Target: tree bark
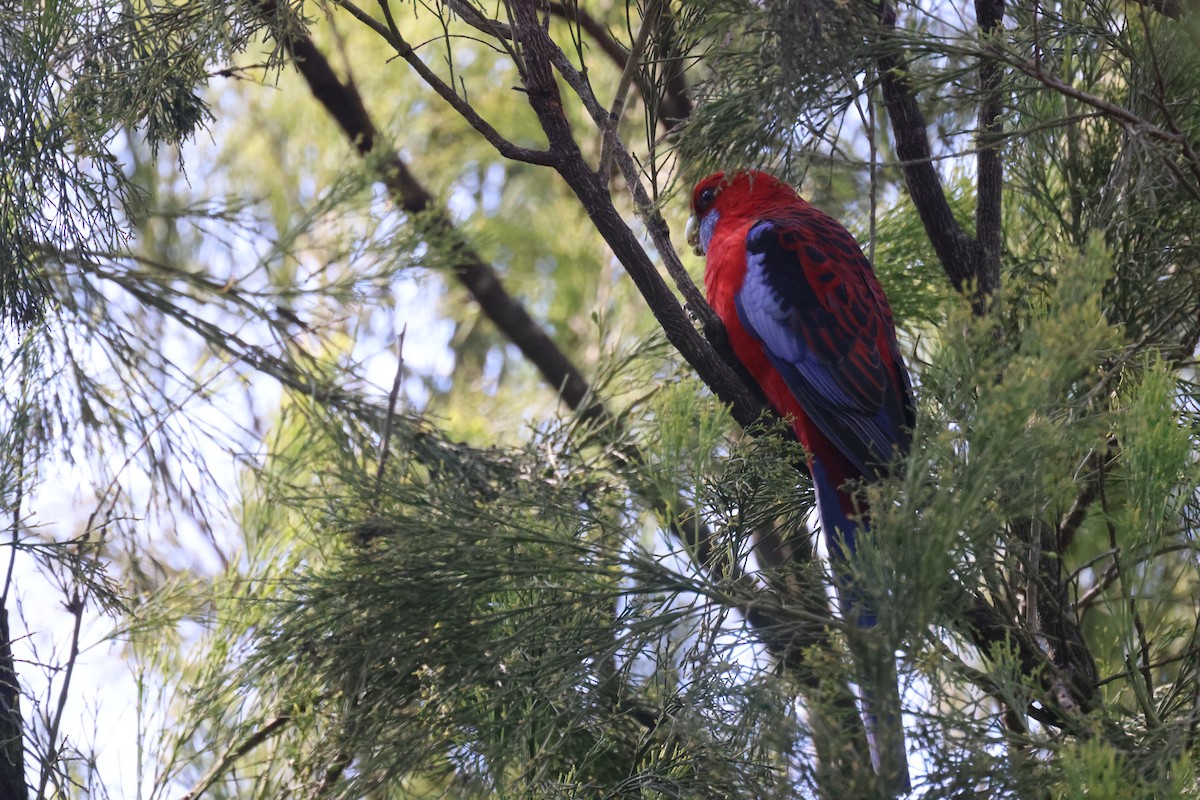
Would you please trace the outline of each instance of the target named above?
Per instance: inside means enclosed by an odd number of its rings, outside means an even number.
[[[27,800],[28,788],[24,776],[24,753],[23,724],[20,707],[20,690],[12,652],[8,612],[4,599],[0,597],[0,798],[10,798],[14,800]]]
[[[990,296],[999,288],[998,254],[995,271],[990,269],[986,247],[965,231],[955,217],[934,164],[927,129],[928,123],[921,109],[896,28],[897,12],[887,1],[879,6],[881,26],[878,65],[883,96],[893,130],[896,150],[908,190],[932,245],[953,287],[961,293],[970,292],[974,311],[981,315],[988,309]],[[994,189],[995,207],[998,212],[999,182]],[[993,213],[989,204],[987,214],[990,222]]]

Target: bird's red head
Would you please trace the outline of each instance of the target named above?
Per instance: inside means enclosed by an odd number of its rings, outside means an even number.
[[[704,254],[718,219],[734,217],[740,212],[761,214],[775,206],[794,207],[797,202],[803,203],[793,188],[770,174],[759,171],[740,171],[732,173],[718,172],[706,177],[697,183],[693,190],[691,201],[692,218],[688,227],[688,240],[697,254]]]

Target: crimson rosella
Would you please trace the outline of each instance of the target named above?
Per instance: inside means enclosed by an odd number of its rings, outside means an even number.
[[[875,613],[851,585],[846,560],[854,555],[858,538],[870,528],[855,487],[886,475],[891,464],[908,452],[914,415],[910,381],[898,348],[891,309],[871,266],[850,233],[839,222],[801,199],[792,187],[763,172],[744,172],[711,174],[697,184],[692,194],[688,241],[706,258],[705,284],[708,301],[724,324],[732,351],[758,383],[773,409],[790,422],[808,457],[822,527],[834,562],[842,612],[863,628],[876,625]],[[892,654],[887,652],[885,665],[859,665],[889,679],[892,686],[864,692],[864,711],[875,769],[895,791],[909,788]]]

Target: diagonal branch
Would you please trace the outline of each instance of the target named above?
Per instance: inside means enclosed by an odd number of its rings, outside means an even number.
[[[972,304],[977,315],[985,312],[989,297],[999,288],[999,272],[992,276],[986,268],[987,261],[983,246],[963,229],[956,219],[947,198],[939,175],[933,164],[932,151],[927,132],[927,122],[917,100],[916,89],[909,72],[896,29],[897,16],[894,6],[884,1],[879,8],[883,46],[877,60],[884,99],[893,128],[896,150],[909,192],[928,236],[953,287],[960,292],[972,291]]]
[[[1184,184],[1186,189],[1195,196],[1200,196],[1200,157],[1195,146],[1186,135],[1173,125],[1168,117],[1167,127],[1156,125],[1128,108],[1076,87],[1058,77],[1044,72],[1039,63],[1014,58],[1006,62],[1013,68],[1056,92],[1093,108],[1102,114],[1133,128],[1146,137],[1177,146],[1183,161],[1194,179],[1194,183]]]
[[[394,201],[409,214],[423,216],[432,233],[451,244],[454,276],[468,291],[484,312],[535,366],[550,385],[560,392],[564,401],[572,408],[580,408],[590,401],[590,386],[576,367],[515,298],[504,288],[494,270],[456,232],[448,214],[437,206],[431,193],[418,181],[398,155],[391,155],[382,166],[383,179]],[[315,96],[363,156],[375,154],[378,132],[356,89],[343,83],[309,37],[293,32],[284,43],[293,56],[294,63]],[[599,406],[590,406],[584,412],[584,417],[593,418],[603,413]]]
[[[440,96],[450,105],[503,156],[516,161],[538,165],[551,165],[551,154],[544,151],[519,146],[507,140],[493,126],[480,116],[471,104],[444,81],[418,56],[414,48],[403,38],[395,27],[380,22],[349,0],[336,0],[337,4],[388,42],[402,59]],[[262,0],[263,7],[273,12],[276,8],[275,0]],[[303,38],[311,47],[311,39]],[[334,75],[334,81],[340,83]],[[298,59],[303,57],[296,53]]]
[[[562,96],[551,64],[558,49],[543,27],[532,2],[514,3],[513,31],[524,55],[526,88],[530,104],[548,138],[550,151],[555,154],[556,169],[579,199],[596,228],[637,286],[670,341],[722,401],[730,405],[734,417],[744,426],[753,425],[763,417],[764,407],[759,396],[748,387],[738,374],[697,331],[634,233],[614,206],[603,178],[589,168],[572,133],[569,122],[563,113]]]
[[[410,214],[419,215],[453,254],[453,274],[480,306],[483,312],[538,370],[546,382],[558,391],[562,400],[584,420],[613,427],[620,436],[622,427],[614,415],[595,398],[591,385],[521,304],[506,291],[494,269],[461,237],[446,211],[437,206],[430,192],[424,188],[397,154],[388,155],[381,166],[382,178],[394,202]],[[343,83],[310,38],[294,29],[283,42],[314,95],[364,157],[374,156],[379,134],[355,85]],[[740,566],[713,547],[714,533],[700,520],[698,511],[680,498],[674,501],[675,514],[668,514],[663,499],[650,497],[647,503],[665,517],[675,537],[684,543],[698,564],[737,582],[744,577]],[[637,447],[623,446],[610,452],[616,467],[623,470],[645,466]]]
[[[291,723],[294,718],[285,714],[273,717],[244,739],[230,747],[180,800],[195,800],[204,794],[215,782],[223,774],[244,756],[279,733]]]

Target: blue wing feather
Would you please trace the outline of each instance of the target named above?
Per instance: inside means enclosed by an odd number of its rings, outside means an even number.
[[[855,288],[847,269],[871,269],[845,229],[819,231],[823,238],[793,221],[765,220],[752,227],[746,239],[747,273],[735,301],[739,317],[746,330],[762,341],[767,355],[813,422],[865,476],[875,475],[894,457],[896,449],[906,450],[911,422],[911,402],[907,382],[897,386],[897,377],[879,353],[880,309],[870,307],[870,297]],[[832,248],[827,236],[834,234]]]

